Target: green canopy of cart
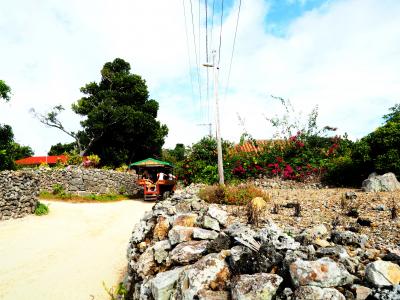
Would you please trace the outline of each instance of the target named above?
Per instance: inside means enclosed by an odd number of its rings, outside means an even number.
[[[148,158],[137,162],[135,162],[129,165],[130,168],[135,167],[168,167],[172,168],[173,166],[171,163],[155,159],[151,158]]]

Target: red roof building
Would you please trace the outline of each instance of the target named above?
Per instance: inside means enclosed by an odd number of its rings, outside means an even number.
[[[68,159],[67,156],[63,155],[59,155],[55,156],[36,156],[24,158],[16,161],[14,162],[18,165],[39,165],[43,163],[47,163],[49,165],[53,165],[59,162],[66,164]]]

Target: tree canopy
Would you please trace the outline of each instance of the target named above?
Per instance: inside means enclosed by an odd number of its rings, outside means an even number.
[[[65,153],[72,153],[75,149],[76,148],[76,144],[74,143],[68,143],[64,144],[60,143],[55,144],[57,145],[52,145],[48,153],[48,155],[61,155]]]
[[[85,96],[72,105],[72,110],[84,118],[81,122],[82,130],[76,133],[68,131],[58,119],[58,114],[63,110],[63,106],[55,106],[51,112],[46,115],[35,114],[42,123],[61,130],[75,139],[77,148],[82,156],[92,153],[99,155],[103,164],[113,166],[138,160],[151,156],[159,157],[164,140],[168,132],[167,126],[162,124],[156,119],[159,106],[157,101],[149,98],[149,93],[145,80],[138,75],[132,74],[130,64],[122,59],[117,58],[113,61],[105,63],[101,71],[101,79],[99,83],[95,82],[88,83],[80,89]]]
[[[2,80],[0,80],[0,99],[4,99],[5,101],[9,101],[10,99],[11,88]]]
[[[26,146],[22,146],[14,141],[14,135],[11,126],[7,125],[0,125],[0,170],[6,170],[15,169],[15,160],[31,156],[33,155],[33,151],[30,147]]]

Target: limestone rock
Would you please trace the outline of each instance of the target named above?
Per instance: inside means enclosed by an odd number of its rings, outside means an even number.
[[[220,232],[217,238],[213,240],[211,240],[207,247],[208,252],[211,253],[218,253],[223,250],[227,250],[231,248],[231,241],[230,237],[223,232]]]
[[[242,275],[238,276],[234,285],[232,289],[232,300],[246,300],[259,299],[268,300],[272,299],[283,280],[283,278],[275,274],[261,273],[250,275]]]
[[[400,283],[400,267],[396,264],[386,261],[377,260],[377,261],[371,263],[367,265],[366,270],[366,279],[371,283],[376,286],[382,286],[395,285]]]
[[[208,215],[217,220],[218,220],[221,225],[225,225],[228,218],[228,216],[227,212],[219,208],[215,205],[210,205],[208,209]]]
[[[382,192],[395,191],[400,189],[400,183],[398,182],[396,177],[394,173],[388,173],[380,176],[376,175],[369,176],[368,179],[364,180],[362,184],[362,190],[365,192]]]
[[[207,248],[208,241],[187,241],[189,242],[184,242],[178,245],[171,251],[170,256],[171,260],[175,262],[176,263],[182,264],[186,264],[199,259],[206,252]]]
[[[188,269],[184,270],[177,284],[179,297],[184,300],[191,300],[202,290],[208,290],[211,282],[215,282],[218,278],[219,274],[225,274],[228,269],[225,260],[225,256],[224,252],[217,254],[213,253],[205,256],[194,264],[189,267]]]
[[[332,241],[335,243],[343,245],[352,245],[360,247],[364,247],[367,241],[368,241],[368,237],[366,235],[362,234],[361,235],[350,231],[342,231],[344,232],[338,231],[333,231],[331,237]]]
[[[219,221],[209,216],[204,216],[203,225],[203,227],[211,229],[216,231],[220,231]]]
[[[372,291],[370,288],[360,285],[352,285],[351,287],[355,294],[355,300],[363,300],[367,299],[369,295],[370,295]]]
[[[200,228],[194,228],[193,231],[193,238],[198,239],[209,240],[213,240],[217,238],[218,237],[218,233],[214,231],[209,230]]]
[[[328,230],[325,225],[321,224],[319,225],[317,225],[311,228],[306,229],[302,232],[301,236],[305,238],[304,239],[311,242],[315,240],[315,239],[319,239],[322,240],[327,238],[328,236]]]
[[[322,288],[314,286],[302,286],[295,290],[295,299],[298,300],[344,300],[346,299],[344,295],[342,294],[337,290],[333,288]]]
[[[169,300],[171,295],[172,294],[179,277],[186,267],[180,267],[169,271],[158,273],[155,278],[152,279],[150,285],[152,294],[154,299],[163,300]]]
[[[178,215],[174,218],[173,225],[174,226],[180,226],[189,227],[193,227],[196,225],[198,216],[197,214],[180,214],[182,215]]]
[[[171,244],[172,245],[191,240],[193,233],[194,228],[192,227],[175,226],[169,231],[168,236],[169,240]]]
[[[153,249],[154,248],[150,247],[141,255],[140,256],[136,264],[136,270],[138,275],[143,279],[144,279],[149,275],[150,275],[154,273],[155,263],[154,258]]]
[[[158,216],[157,223],[155,226],[153,234],[154,239],[163,240],[168,236],[169,226],[169,221],[167,217],[163,216]]]
[[[329,258],[322,258],[315,261],[306,261],[299,259],[294,262],[290,265],[290,273],[292,281],[295,286],[304,286],[308,285],[322,287],[333,287],[340,286],[352,283],[354,279],[352,275],[345,269],[343,265],[337,263]]]
[[[248,226],[240,223],[234,223],[225,229],[225,233],[234,238],[235,237],[237,237],[244,240],[253,239],[256,234],[257,233]]]
[[[230,294],[228,291],[218,291],[204,290],[200,290],[198,293],[197,299],[200,300],[227,300],[231,299]]]
[[[170,240],[165,240],[157,242],[156,242],[153,247],[154,251],[154,259],[160,264],[164,261],[165,261],[168,256],[168,252],[165,250],[169,250],[171,249],[171,245],[169,241]]]

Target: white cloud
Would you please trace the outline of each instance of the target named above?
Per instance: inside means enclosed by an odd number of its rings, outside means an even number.
[[[196,124],[207,122],[207,107],[205,99],[205,69],[201,67],[203,87],[203,102],[198,102],[196,80],[192,96],[188,71],[182,1],[105,1],[58,1],[44,0],[33,3],[26,0],[18,4],[12,1],[5,3],[0,14],[0,46],[2,50],[0,75],[13,89],[13,98],[9,104],[0,104],[0,122],[11,124],[17,140],[34,148],[37,154],[45,154],[53,143],[69,141],[68,137],[54,129],[46,128],[28,114],[30,106],[42,111],[60,103],[67,107],[80,97],[79,88],[90,81],[99,81],[99,70],[105,62],[120,56],[130,62],[134,73],[140,74],[146,79],[152,96],[160,102],[159,119],[171,129],[165,146],[173,147],[178,141],[189,145],[208,132],[208,128]],[[220,84],[222,132],[224,138],[237,141],[243,129],[239,124],[237,113],[243,118],[248,132],[258,138],[267,138],[272,133],[263,116],[276,114],[278,107],[271,101],[270,94],[290,99],[294,106],[306,113],[317,103],[320,108],[320,124],[336,126],[343,132],[347,131],[351,137],[361,137],[379,125],[381,116],[387,112],[389,107],[399,102],[400,88],[400,18],[400,3],[395,0],[375,0],[329,1],[321,7],[306,13],[287,25],[285,37],[277,37],[267,32],[266,16],[269,8],[268,1],[243,1],[229,91],[226,99],[224,95],[237,11],[237,1],[224,19]],[[79,118],[71,113],[65,113],[65,122],[75,131],[78,127]],[[216,17],[213,40],[218,42],[219,25]],[[191,62],[194,67],[194,50],[190,39]],[[202,46],[200,63],[205,62],[203,41]],[[200,35],[204,38],[205,32],[203,27]],[[189,24],[191,15],[186,11]],[[193,14],[197,16],[197,5]]]

